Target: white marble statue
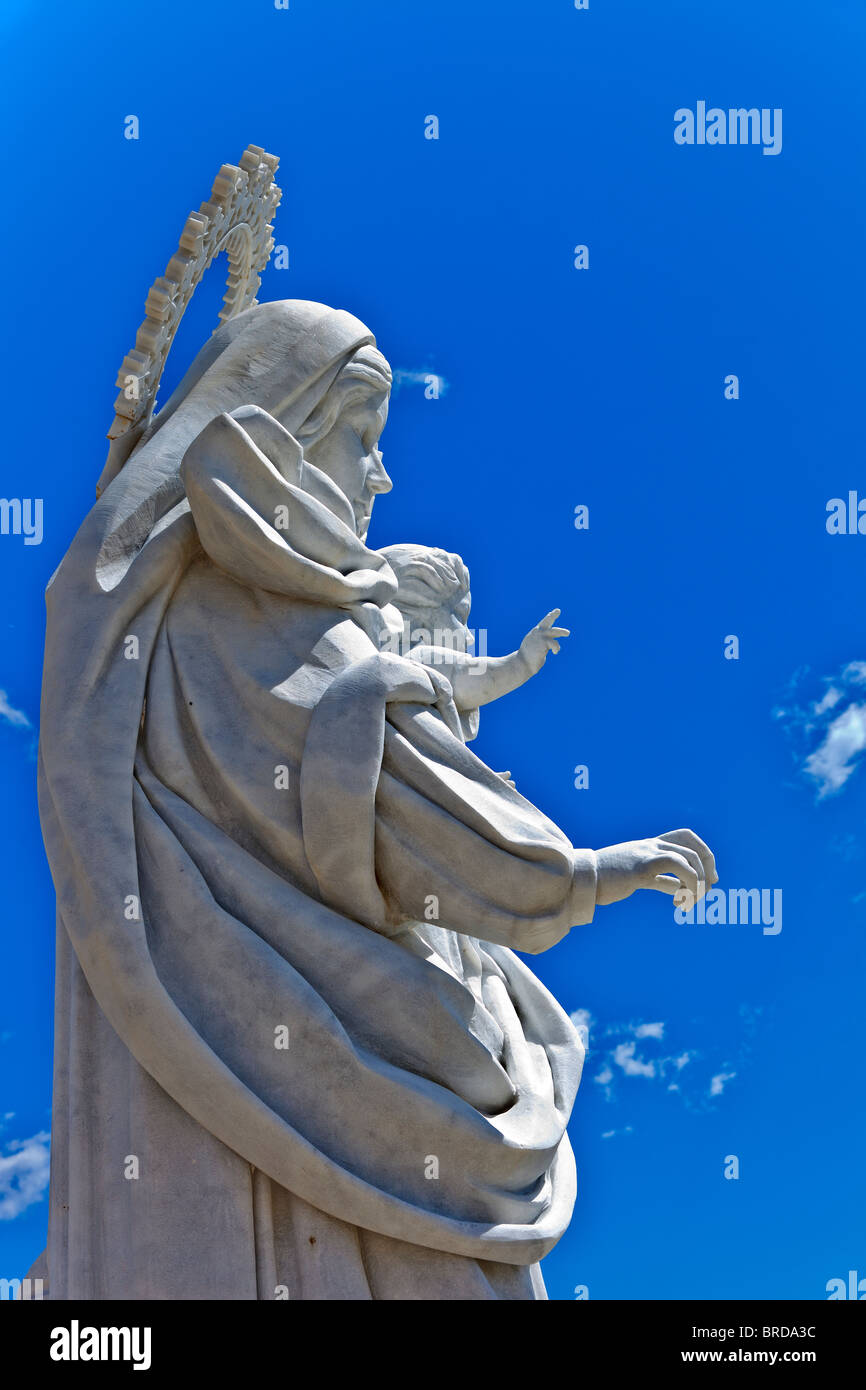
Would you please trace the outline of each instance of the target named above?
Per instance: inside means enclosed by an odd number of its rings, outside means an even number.
[[[224,322],[119,468],[115,466],[50,585],[40,759],[40,812],[58,900],[56,1059],[48,1252],[38,1264],[52,1299],[543,1299],[539,1262],[569,1225],[576,1176],[566,1128],[581,1072],[583,1048],[567,1016],[515,952],[541,952],[636,888],[700,893],[717,878],[709,849],[687,829],[594,851],[573,848],[566,835],[467,747],[473,709],[525,679],[564,633],[549,615],[512,656],[488,661],[486,673],[439,667],[434,653],[398,650],[413,592],[410,557],[365,544],[374,501],[392,487],[378,451],[392,376],[368,329],[348,312],[292,300],[251,306]],[[435,604],[465,625],[469,585],[452,606],[435,582]],[[419,495],[439,480],[400,478]],[[464,585],[454,556],[452,599]]]

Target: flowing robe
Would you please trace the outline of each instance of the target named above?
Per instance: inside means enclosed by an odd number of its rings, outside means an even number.
[[[92,553],[99,532],[84,527],[49,594],[49,628],[80,615],[75,640],[62,643],[75,702],[46,680],[41,776],[41,813],[58,896],[56,1055],[48,1273],[50,1298],[295,1299],[516,1299],[545,1297],[538,1263],[568,1226],[576,1188],[566,1126],[582,1068],[582,1046],[567,1016],[514,952],[545,950],[595,910],[595,856],[573,849],[562,833],[464,746],[454,706],[419,666],[381,649],[399,624],[389,566],[353,535],[349,505],[332,483],[277,440],[270,415],[249,409],[217,415],[184,454],[184,496],[110,591],[92,583]],[[91,765],[79,743],[90,719],[103,746]],[[75,834],[76,807],[99,807],[89,831]],[[138,711],[137,723],[111,717],[118,704]]]

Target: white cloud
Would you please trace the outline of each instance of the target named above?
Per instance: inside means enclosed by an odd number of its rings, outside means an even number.
[[[709,1093],[710,1097],[714,1097],[722,1094],[727,1082],[735,1078],[736,1072],[726,1073],[722,1072],[712,1077]]]
[[[608,1101],[612,1098],[612,1084],[614,1077],[613,1071],[606,1063],[601,1070],[595,1075],[593,1079],[595,1083],[601,1086]]]
[[[836,676],[821,678],[824,689],[820,697],[805,701],[799,692],[806,679],[812,679],[807,667],[797,672],[788,684],[787,696],[792,702],[773,711],[774,716],[782,721],[798,746],[802,772],[817,786],[819,799],[839,793],[850,779],[866,749],[866,705],[863,701],[863,687],[866,682],[866,661],[854,660],[845,664]]]
[[[578,1033],[585,1048],[589,1047],[589,1036],[592,1023],[592,1016],[589,1010],[583,1008],[579,1008],[570,1014],[570,1020]]]
[[[627,1043],[621,1043],[616,1046],[613,1052],[613,1062],[622,1069],[626,1076],[643,1076],[649,1078],[655,1077],[656,1069],[653,1062],[646,1062],[635,1056],[636,1045],[634,1041]]]
[[[633,1132],[633,1127],[629,1125],[621,1129],[613,1129],[602,1133],[602,1139],[609,1139],[619,1134],[628,1134]]]
[[[422,386],[426,388],[436,379],[438,396],[444,395],[449,388],[449,384],[445,377],[431,369],[416,369],[396,368],[393,372],[393,384],[392,391],[395,395],[402,386]]]
[[[590,1052],[592,1074],[587,1076],[599,1089],[607,1102],[627,1101],[626,1094],[638,1081],[660,1089],[678,1095],[682,1104],[688,1109],[706,1110],[722,1093],[727,1082],[734,1078],[735,1071],[725,1072],[722,1067],[733,1067],[746,1058],[746,1044],[740,1049],[742,1057],[706,1056],[701,1050],[680,1045],[680,1050],[674,1050],[670,1043],[681,1040],[669,1037],[670,1025],[664,1021],[633,1019],[625,1023],[607,1023],[593,1016],[588,1009],[580,1008],[571,1012],[571,1022],[587,1041],[591,1032],[596,1047]],[[744,1033],[749,1031],[746,1006],[741,1006]],[[762,1012],[759,1008],[750,1011],[756,1017]],[[619,1129],[609,1134],[625,1132]]]
[[[857,757],[866,749],[866,704],[850,704],[842,713],[832,720],[825,732],[823,742],[805,759],[804,770],[819,786],[819,795],[823,797],[839,791],[854,771]]]
[[[24,712],[13,707],[10,703],[5,690],[0,689],[0,718],[15,727],[31,728],[30,720]]]
[[[49,1132],[43,1130],[27,1139],[11,1141],[5,1146],[6,1151],[0,1154],[0,1220],[10,1220],[43,1198],[49,1183]]]
[[[842,697],[842,693],[834,686],[830,686],[821,700],[813,705],[813,713],[819,716],[835,706]]]
[[[637,1039],[648,1037],[659,1039],[663,1037],[665,1024],[662,1022],[651,1022],[636,1025],[634,1029],[634,1034]]]

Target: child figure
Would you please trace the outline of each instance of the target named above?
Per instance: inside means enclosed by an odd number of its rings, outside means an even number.
[[[497,699],[522,685],[541,669],[549,652],[559,652],[559,639],[569,635],[569,630],[553,625],[561,610],[552,610],[524,638],[518,650],[500,658],[471,653],[475,638],[467,624],[471,603],[468,571],[460,557],[440,549],[411,544],[384,547],[381,552],[390,564],[398,580],[398,593],[393,601],[404,620],[404,654],[426,666],[433,667],[449,680],[466,742],[475,737],[479,728],[479,706]]]

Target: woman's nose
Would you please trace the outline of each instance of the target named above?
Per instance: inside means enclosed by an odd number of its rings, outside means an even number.
[[[370,454],[371,463],[367,475],[367,485],[371,494],[385,493],[391,490],[393,486],[393,482],[384,467],[382,460],[382,454],[375,448]]]

